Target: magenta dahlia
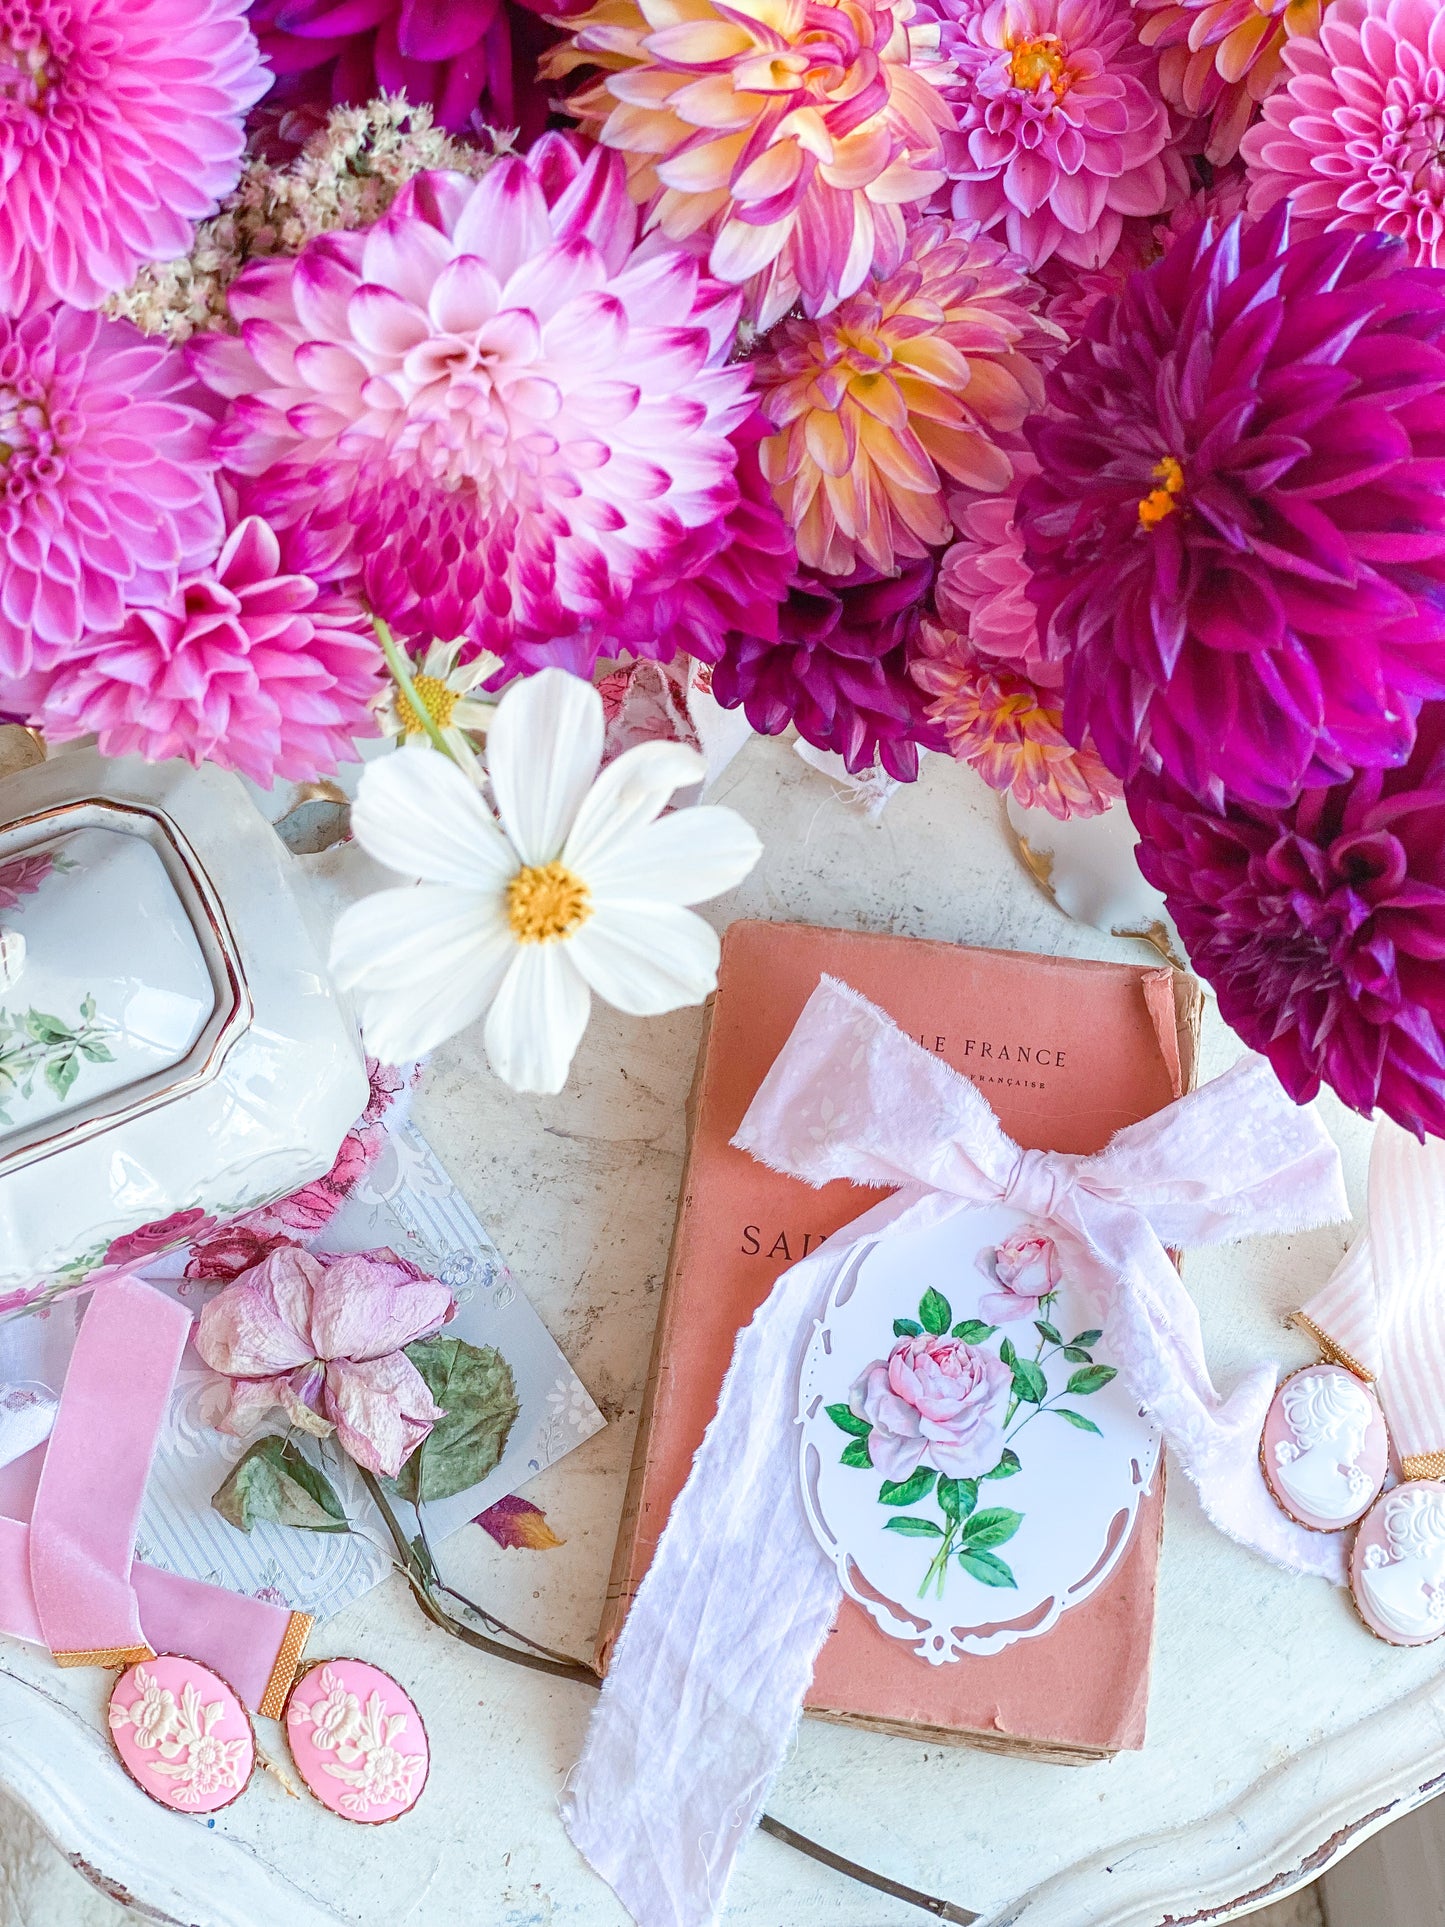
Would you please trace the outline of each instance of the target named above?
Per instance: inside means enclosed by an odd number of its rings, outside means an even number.
[[[4,0],[0,7],[0,311],[14,313],[55,299],[90,308],[132,279],[141,263],[184,255],[192,245],[191,221],[211,215],[239,177],[245,112],[272,84],[245,18],[245,0]]]
[[[1089,736],[1119,777],[1162,767],[1197,794],[1280,805],[1359,766],[1391,766],[1408,756],[1419,702],[1445,693],[1445,274],[1406,266],[1400,248],[1380,236],[1327,235],[1290,244],[1283,206],[1248,228],[1203,226],[1091,315],[1082,338],[1049,376],[1049,409],[1027,425],[1041,471],[1021,492],[1019,515],[1035,598],[1053,652],[1067,652],[1064,727],[1075,744]]]
[[[251,0],[250,17],[265,58],[278,77],[278,93],[291,103],[318,98],[337,104],[360,105],[383,93],[431,105],[438,124],[457,134],[479,123],[519,128],[529,138],[541,132],[547,113],[547,94],[536,78],[537,59],[558,36],[538,16],[569,11],[568,6],[513,6],[509,0],[342,0]]]
[[[1305,1103],[1326,1083],[1352,1108],[1368,1115],[1377,1106],[1415,1134],[1445,1135],[1445,747],[1445,704],[1431,703],[1420,710],[1413,751],[1401,769],[1363,771],[1339,784],[1307,790],[1282,813],[1240,803],[1218,811],[1196,802],[1165,778],[1141,775],[1126,789],[1128,804],[1142,839],[1137,854],[1144,876],[1163,892],[1194,967],[1215,986],[1222,1015],[1247,1043],[1268,1056],[1289,1093]]]
[[[917,779],[919,747],[943,748],[943,733],[927,721],[923,696],[909,676],[935,565],[930,558],[904,565],[897,575],[885,578],[865,567],[841,578],[800,570],[780,615],[777,641],[735,632],[712,672],[711,691],[724,708],[742,707],[750,725],[763,734],[780,734],[791,722],[814,747],[840,754],[851,772],[858,775],[877,763],[898,781]]]
[[[692,531],[721,529],[738,497],[731,432],[751,411],[746,367],[729,367],[739,296],[704,276],[694,255],[654,243],[641,248],[621,157],[548,134],[524,157],[503,158],[478,181],[440,172],[415,176],[373,229],[319,236],[297,257],[252,263],[229,291],[240,336],[200,335],[190,345],[203,379],[233,402],[217,438],[223,461],[248,483],[247,507],[296,532],[298,567],[357,579],[368,603],[409,637],[459,638],[507,657],[622,613],[637,583],[660,578]]]
[[[352,738],[377,734],[371,707],[386,687],[379,649],[363,613],[306,576],[285,571],[277,535],[259,517],[240,520],[213,565],[185,579],[163,605],[132,610],[118,632],[91,636],[49,672],[34,720],[56,742],[94,733],[103,755],[213,762],[240,771],[265,786],[279,778],[310,780],[353,758]]]
[[[1101,266],[1118,244],[1124,216],[1154,216],[1186,191],[1183,164],[1170,149],[1170,119],[1157,91],[1154,57],[1140,45],[1128,0],[951,0],[934,0],[932,11],[942,14],[939,51],[950,59],[961,83],[948,91],[962,139],[960,155],[950,164],[955,218],[1002,230],[1009,246],[1034,269],[1055,254],[1085,269]]]
[[[1379,231],[1402,239],[1412,262],[1445,267],[1445,13],[1435,0],[1335,0],[1319,26],[1317,39],[1299,35],[1284,44],[1285,82],[1264,102],[1263,119],[1245,134],[1240,148],[1251,174],[1250,207],[1263,210],[1288,194],[1297,236],[1337,228]]]
[[[162,601],[173,593],[182,573],[204,565],[215,555],[225,532],[209,443],[212,424],[200,408],[201,395],[177,350],[125,323],[64,306],[17,319],[0,316],[0,665],[0,675],[14,679],[47,668],[88,633],[114,633],[129,607]]]

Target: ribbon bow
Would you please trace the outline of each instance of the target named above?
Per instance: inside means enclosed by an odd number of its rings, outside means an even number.
[[[644,1927],[700,1927],[715,1919],[735,1854],[761,1807],[842,1596],[834,1567],[815,1542],[801,1503],[792,1434],[799,1371],[812,1324],[841,1268],[861,1241],[921,1226],[984,1203],[1009,1203],[1067,1239],[1073,1273],[1095,1295],[1104,1334],[1130,1392],[1149,1409],[1218,1524],[1253,1543],[1253,1521],[1230,1516],[1235,1494],[1214,1477],[1256,1441],[1275,1382],[1267,1366],[1220,1399],[1205,1365],[1198,1315],[1165,1248],[1302,1228],[1348,1216],[1337,1150],[1312,1107],[1295,1107],[1262,1059],[1252,1059],[1116,1136],[1094,1156],[1023,1150],[1006,1135],[983,1094],[846,985],[823,977],[751,1105],[733,1142],[770,1166],[817,1186],[842,1178],[895,1192],[785,1273],[738,1342],[718,1410],[629,1615],[563,1812],[573,1839]],[[1270,1528],[1281,1516],[1263,1499]]]

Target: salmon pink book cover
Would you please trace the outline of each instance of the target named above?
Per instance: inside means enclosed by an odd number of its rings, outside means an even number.
[[[904,1030],[976,1083],[1020,1146],[1086,1153],[1191,1087],[1200,995],[1194,982],[1171,969],[1026,955],[909,938],[744,920],[728,930],[690,1102],[690,1142],[653,1357],[596,1656],[601,1672],[715,1408],[736,1338],[782,1271],[872,1204],[879,1194],[839,1182],[818,1190],[763,1166],[730,1144],[748,1105],[823,973],[835,975],[884,1008]],[[819,1659],[806,1708],[825,1716],[937,1741],[964,1742],[1076,1762],[1143,1746],[1163,1500],[1162,1469],[1138,1511],[1132,1542],[1108,1581],[1046,1634],[935,1668],[877,1629],[861,1608],[846,1599]]]

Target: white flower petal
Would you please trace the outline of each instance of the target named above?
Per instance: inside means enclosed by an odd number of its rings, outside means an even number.
[[[604,725],[601,697],[589,682],[551,666],[511,686],[502,697],[488,730],[487,767],[503,826],[525,865],[547,864],[558,856],[601,763]]]
[[[715,989],[720,943],[713,928],[689,910],[667,904],[608,902],[600,905],[567,944],[577,969],[597,993],[618,1009],[633,1015],[652,1015],[700,1003]]]
[[[490,1003],[516,949],[498,901],[436,884],[375,893],[342,913],[332,934],[331,967],[339,985],[354,992],[366,1044],[383,1062],[398,1063],[428,1051],[478,1017]]]
[[[474,785],[451,758],[431,749],[414,748],[372,760],[363,769],[351,815],[352,831],[369,856],[401,874],[478,891],[500,890],[518,869],[518,860]]]
[[[612,842],[582,872],[596,903],[618,900],[687,904],[704,901],[734,887],[751,871],[763,848],[751,826],[737,812],[723,807],[703,806],[677,811]]]
[[[590,991],[568,955],[570,945],[556,941],[520,945],[493,1003],[485,1029],[486,1046],[493,1069],[503,1081],[519,1091],[554,1093],[561,1090],[590,1014]]]
[[[589,882],[592,870],[616,843],[657,818],[677,788],[702,782],[706,773],[706,762],[698,753],[679,743],[655,742],[638,745],[617,757],[598,777],[580,807],[563,851],[563,862]]]

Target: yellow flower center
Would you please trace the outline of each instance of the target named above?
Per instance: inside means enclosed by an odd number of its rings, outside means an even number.
[[[1176,509],[1184,488],[1184,475],[1181,463],[1171,455],[1165,455],[1150,473],[1159,484],[1138,502],[1138,515],[1140,523],[1146,529],[1154,528]]]
[[[1055,98],[1062,99],[1067,92],[1070,84],[1064,48],[1055,35],[1045,35],[1033,40],[1022,40],[1013,46],[1010,63],[1011,78],[1015,86],[1031,93],[1036,90],[1040,81],[1047,78]]]
[[[450,725],[459,697],[439,678],[424,674],[413,677],[413,687],[427,714],[438,728],[445,729]],[[407,736],[424,733],[425,725],[405,693],[398,689],[396,697],[397,714]]]
[[[521,867],[507,887],[508,918],[512,934],[519,943],[552,942],[572,935],[592,914],[591,896],[584,882],[557,860],[545,865]]]

